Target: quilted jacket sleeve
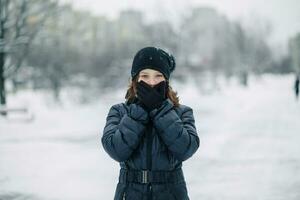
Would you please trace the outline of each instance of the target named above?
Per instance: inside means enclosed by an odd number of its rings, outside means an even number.
[[[111,107],[107,116],[106,123],[103,133],[102,140],[102,144],[106,152],[114,159],[119,162],[126,161],[137,147],[144,132],[145,127],[144,123],[146,123],[148,115],[146,111],[139,106],[135,104],[130,105],[127,114],[121,114],[120,109],[122,109],[123,104],[118,104]]]
[[[169,150],[174,156],[174,157],[180,161],[184,161],[190,157],[195,153],[198,148],[200,144],[199,138],[196,131],[195,122],[193,114],[193,110],[187,106],[182,106],[182,113],[179,117],[177,113],[173,108],[173,104],[168,98],[159,109],[156,109],[150,112],[150,116],[152,119],[155,127],[158,131],[159,134]]]

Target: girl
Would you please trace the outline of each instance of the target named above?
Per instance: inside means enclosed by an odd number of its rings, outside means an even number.
[[[179,100],[176,94],[169,85],[169,78],[171,73],[175,68],[175,60],[173,56],[158,48],[152,47],[145,47],[137,52],[133,60],[131,75],[132,79],[125,97],[127,102],[112,106],[108,114],[107,119],[102,138],[102,143],[105,150],[111,157],[120,163],[120,168],[119,182],[116,189],[114,200],[188,200],[189,198],[183,173],[181,168],[184,161],[193,155],[199,147],[199,139],[197,134],[192,108],[179,104]]]

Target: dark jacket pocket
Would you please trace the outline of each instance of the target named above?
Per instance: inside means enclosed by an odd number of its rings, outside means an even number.
[[[124,183],[118,183],[116,191],[114,200],[142,200],[143,198],[143,193],[136,188],[138,186],[131,185],[127,185]]]
[[[143,198],[143,194],[140,192],[134,189],[130,188],[131,189],[126,189],[125,193],[124,200],[142,200]]]

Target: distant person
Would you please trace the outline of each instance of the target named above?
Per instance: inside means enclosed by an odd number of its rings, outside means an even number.
[[[294,87],[295,91],[296,98],[298,99],[299,93],[299,86],[300,82],[299,84],[300,80],[299,81],[300,78],[298,74],[296,77],[296,78]]]
[[[145,47],[137,52],[133,60],[131,71],[131,81],[125,97],[126,102],[114,105],[111,107],[107,116],[102,138],[102,143],[105,150],[112,158],[120,163],[120,170],[119,181],[115,193],[114,200],[150,200],[154,199],[161,200],[187,200],[189,199],[182,167],[182,162],[188,159],[195,153],[199,146],[199,138],[197,134],[192,108],[180,104],[178,97],[169,84],[169,78],[175,67],[175,60],[173,56],[158,48],[154,47]]]

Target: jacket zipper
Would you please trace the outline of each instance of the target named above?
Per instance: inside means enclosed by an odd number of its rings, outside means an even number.
[[[147,129],[146,138],[147,136],[147,147],[146,158],[147,170],[151,170],[152,166],[152,132],[151,123],[149,123]]]
[[[147,170],[151,171],[152,169],[152,143],[153,141],[152,130],[151,126],[152,124],[150,121],[147,128],[146,136],[147,138],[147,149],[146,158]],[[148,185],[149,191],[148,196],[153,196],[151,195],[152,191],[152,186],[150,182]]]

